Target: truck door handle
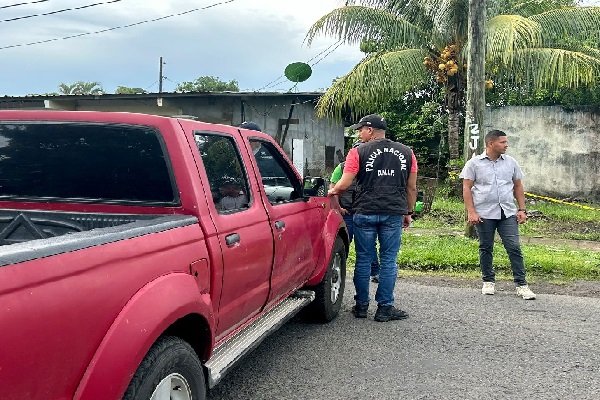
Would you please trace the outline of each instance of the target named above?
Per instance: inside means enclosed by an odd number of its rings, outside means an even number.
[[[228,235],[225,237],[226,245],[228,246],[232,246],[240,242],[240,238],[239,234],[235,233]]]
[[[281,230],[285,228],[285,222],[283,221],[276,221],[275,224],[275,228],[279,230]]]

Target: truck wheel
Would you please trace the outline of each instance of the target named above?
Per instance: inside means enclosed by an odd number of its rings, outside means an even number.
[[[206,400],[206,388],[203,370],[201,363],[191,346],[186,342],[177,337],[167,336],[159,339],[150,349],[138,368],[125,393],[123,400],[147,399],[154,400]]]
[[[343,242],[341,238],[337,236],[327,270],[321,282],[316,286],[309,288],[315,291],[315,299],[311,304],[307,306],[304,312],[304,316],[308,319],[319,322],[328,322],[336,318],[341,308],[345,286],[346,270],[346,250]]]

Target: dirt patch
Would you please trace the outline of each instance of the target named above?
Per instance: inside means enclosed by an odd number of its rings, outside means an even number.
[[[537,294],[552,294],[585,297],[600,298],[600,281],[583,281],[579,280],[563,284],[556,284],[539,280],[535,280],[529,283],[532,290]],[[456,278],[452,277],[428,276],[404,276],[400,278],[400,282],[406,282],[423,285],[462,288],[470,288],[479,290],[482,284],[481,279]],[[515,290],[513,281],[496,281],[496,292],[514,293]]]
[[[537,238],[558,239],[591,239],[591,241],[598,241],[600,246],[600,221],[562,221],[549,218],[537,210],[527,211],[529,223],[534,225],[534,233],[532,236]],[[425,216],[431,219],[437,220],[451,226],[459,226],[465,224],[465,213],[460,213],[452,212],[448,210],[433,210]],[[461,234],[463,232],[455,232]],[[456,231],[463,231],[459,229]]]
[[[541,225],[538,228],[539,234],[547,237],[564,238],[566,237],[571,238],[595,236],[597,236],[600,231],[600,222],[592,221],[570,221],[568,224],[564,223],[549,223]],[[592,238],[596,241],[596,237]]]

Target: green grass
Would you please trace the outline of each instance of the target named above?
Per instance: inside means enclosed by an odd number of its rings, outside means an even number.
[[[595,208],[599,210],[584,209],[579,207],[546,201],[530,200],[527,206],[530,211],[538,211],[530,218],[526,224],[521,225],[520,231],[523,236],[536,236],[568,239],[600,241],[600,205],[580,203],[580,205]],[[433,203],[430,213],[418,218],[414,223],[415,228],[464,231],[466,216],[462,199],[442,197],[438,194]]]
[[[401,275],[440,275],[470,278],[480,277],[478,254],[478,242],[455,233],[464,231],[465,223],[464,204],[459,199],[436,198],[432,206],[431,213],[416,220],[413,226],[426,231],[408,230],[403,233],[403,241],[398,260]],[[523,244],[522,248],[528,275],[533,279],[538,278],[558,283],[562,283],[578,279],[589,280],[600,280],[600,252],[563,246],[532,244]],[[521,234],[525,235],[558,238],[578,238],[600,241],[600,211],[582,209],[560,204],[538,202],[534,205],[528,205],[529,210],[539,210],[544,217],[532,218],[525,224],[521,226]],[[512,275],[508,258],[502,244],[497,242],[494,249],[494,266],[499,279],[510,279]],[[354,247],[351,246],[348,262],[350,268],[354,267],[355,259]],[[589,206],[600,208],[598,204]]]
[[[478,241],[460,236],[421,234],[412,234],[407,232],[403,236],[403,245],[397,261],[402,269],[421,271],[469,272],[479,272]],[[538,245],[522,245],[523,254],[528,273],[549,279],[558,280],[588,279],[593,280],[600,279],[600,252],[589,251],[565,247]],[[494,265],[497,272],[510,275],[511,271],[508,257],[501,243],[496,243],[494,250]]]

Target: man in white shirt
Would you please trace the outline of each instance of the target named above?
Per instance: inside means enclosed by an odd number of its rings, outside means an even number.
[[[485,137],[486,149],[484,153],[468,160],[460,175],[463,180],[463,196],[468,216],[468,223],[475,226],[479,240],[479,257],[483,281],[482,294],[491,295],[495,294],[495,273],[492,262],[495,232],[497,231],[508,254],[516,287],[516,294],[526,300],[536,299],[536,295],[529,289],[525,276],[525,268],[521,250],[518,225],[526,222],[527,218],[525,203],[524,189],[521,180],[524,174],[515,159],[505,154],[508,147],[508,139],[505,132],[497,130],[491,130]],[[518,208],[514,205],[515,198],[518,204]]]

